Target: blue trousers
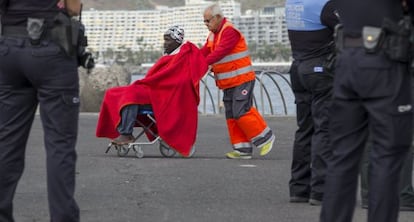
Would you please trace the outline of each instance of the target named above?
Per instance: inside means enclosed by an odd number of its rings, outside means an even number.
[[[128,105],[122,108],[121,113],[121,120],[117,128],[118,132],[122,135],[131,135],[133,132],[133,128],[134,128],[138,113],[139,109],[139,105],[133,104],[129,105]]]

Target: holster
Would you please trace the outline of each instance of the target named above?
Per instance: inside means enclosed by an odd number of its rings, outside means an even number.
[[[413,30],[411,18],[412,17],[406,16],[397,23],[396,23],[388,19],[384,19],[383,29],[386,34],[386,40],[385,51],[389,58],[392,60],[400,62],[409,62],[413,57],[413,40],[412,42],[413,34]]]
[[[53,23],[53,27],[50,31],[50,35],[52,40],[58,44],[65,52],[68,56],[72,57],[76,56],[76,44],[74,44],[73,33],[71,18],[68,16],[62,13],[58,13],[56,17],[54,18]]]

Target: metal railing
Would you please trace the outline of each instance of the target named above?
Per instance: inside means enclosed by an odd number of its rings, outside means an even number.
[[[291,84],[288,77],[288,74],[284,74],[277,71],[270,71],[256,70],[256,82],[254,92],[253,103],[254,105],[262,115],[295,115],[294,98],[291,87]],[[201,81],[200,88],[200,99],[199,112],[203,114],[222,114],[224,111],[222,100],[222,91],[216,87],[214,77],[212,73],[208,73]]]

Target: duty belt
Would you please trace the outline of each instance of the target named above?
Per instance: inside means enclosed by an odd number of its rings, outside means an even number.
[[[343,46],[346,47],[364,47],[363,42],[363,41],[362,37],[358,37],[354,38],[352,37],[348,37],[344,36],[343,42]]]
[[[2,34],[3,36],[18,37],[28,37],[28,33],[26,27],[22,26],[3,26],[2,29]]]
[[[26,27],[22,26],[3,26],[2,29],[2,33],[1,31],[2,36],[15,37],[21,37],[25,38],[30,36],[29,35]],[[48,38],[46,37],[50,37],[50,29],[45,29],[43,32],[42,36]]]

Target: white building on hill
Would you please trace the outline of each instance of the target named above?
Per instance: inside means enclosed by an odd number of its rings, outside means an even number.
[[[172,25],[181,25],[185,31],[185,39],[200,45],[204,43],[209,32],[203,22],[203,10],[213,2],[201,0],[186,0],[185,6],[175,7],[160,6],[153,10],[97,10],[91,9],[82,11],[82,20],[86,27],[86,33],[88,37],[89,48],[96,52],[109,50],[118,51],[122,51],[129,48],[133,51],[138,51],[143,48],[161,50],[163,41],[163,34],[168,27]],[[225,16],[231,20],[244,34],[248,42],[254,42],[259,45],[262,44],[273,44],[277,42],[284,44],[289,44],[284,19],[284,12],[283,8],[272,7],[267,8],[260,12],[249,12],[242,16],[240,3],[230,0],[224,0],[219,3]]]

